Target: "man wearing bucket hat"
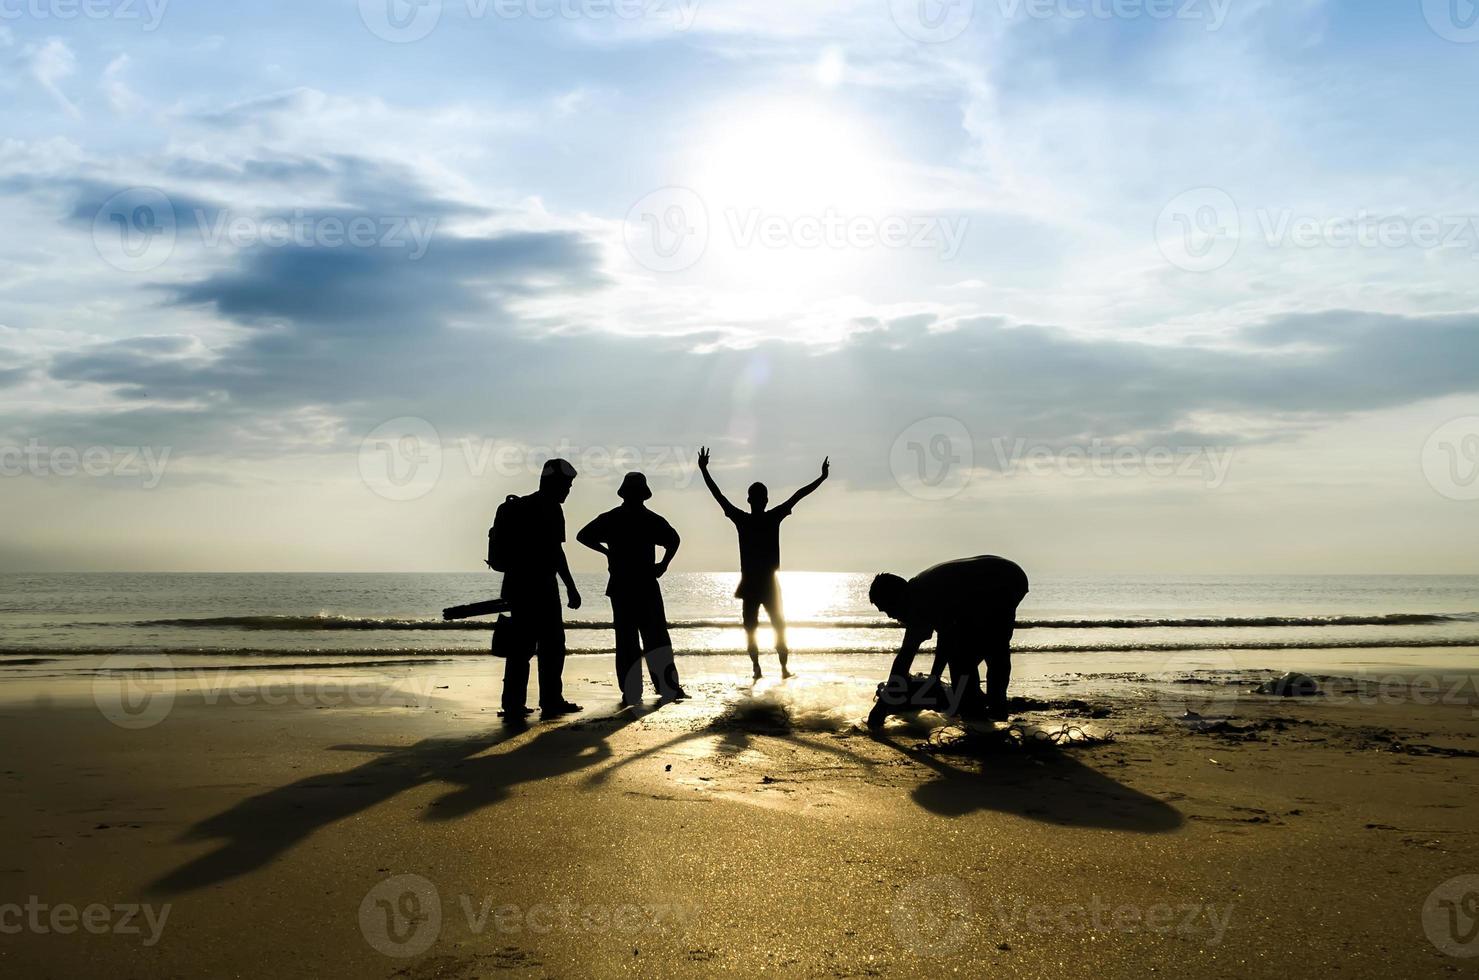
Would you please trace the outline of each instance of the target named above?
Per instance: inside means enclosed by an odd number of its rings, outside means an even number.
[[[579,532],[576,541],[606,556],[609,573],[608,596],[612,605],[615,636],[617,677],[623,706],[636,706],[642,699],[642,662],[644,658],[654,686],[663,700],[679,700],[687,697],[678,680],[659,581],[668,568],[680,544],[679,536],[668,521],[645,506],[652,493],[643,473],[627,473],[617,491],[623,504],[596,517]],[[660,562],[656,556],[657,548],[664,549]]]

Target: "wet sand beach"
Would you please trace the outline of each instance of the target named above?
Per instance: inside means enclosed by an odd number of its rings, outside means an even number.
[[[1092,675],[1063,670],[1056,660],[1020,657],[1012,734],[966,736],[933,713],[894,721],[877,737],[859,727],[884,657],[803,659],[797,679],[748,684],[743,657],[682,659],[691,701],[618,713],[605,657],[573,657],[566,678],[583,714],[511,733],[495,719],[496,663],[486,657],[372,665],[178,663],[171,679],[72,658],[12,660],[0,685],[0,735],[4,740],[0,925],[25,925],[0,937],[0,969],[9,976],[346,975],[382,977],[634,975],[993,976],[1453,976],[1476,963],[1444,928],[1445,882],[1479,871],[1473,795],[1479,752],[1468,650],[1428,669],[1380,669],[1381,657],[1360,651],[1371,667],[1321,674],[1322,696],[1293,699],[1248,693],[1276,669],[1166,673],[1129,658]]]

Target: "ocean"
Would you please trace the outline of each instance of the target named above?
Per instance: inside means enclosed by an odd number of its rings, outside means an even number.
[[[490,620],[442,623],[441,608],[497,596],[499,577],[492,573],[399,574],[0,573],[0,655],[154,652],[244,656],[292,651],[305,654],[471,654],[488,648]],[[1084,576],[1038,578],[1019,612],[1016,652],[1095,655],[1129,651],[1410,649],[1479,647],[1479,576]],[[792,650],[839,654],[888,651],[897,646],[902,632],[867,603],[868,574],[783,572],[782,583]],[[680,654],[732,654],[744,651],[734,573],[670,573],[663,582],[675,648]],[[566,613],[569,645],[574,653],[600,653],[613,648],[603,575],[577,576],[586,605]]]

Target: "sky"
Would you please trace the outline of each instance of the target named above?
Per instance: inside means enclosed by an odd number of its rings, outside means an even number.
[[[610,506],[623,473],[642,469],[684,541],[675,570],[735,568],[733,532],[696,477],[698,447],[712,447],[714,476],[737,503],[756,479],[778,500],[832,462],[832,479],[786,524],[785,568],[909,572],[958,555],[996,552],[1043,574],[1479,573],[1479,105],[1479,7],[1462,0],[515,0],[0,0],[0,414],[0,570],[478,570],[496,503],[533,489],[543,460],[562,454],[581,472],[565,511],[570,533]],[[600,557],[570,545],[575,568],[594,572]]]

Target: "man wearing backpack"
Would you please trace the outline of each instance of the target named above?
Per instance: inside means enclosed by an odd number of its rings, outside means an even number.
[[[562,505],[568,497],[577,471],[564,459],[550,459],[542,469],[538,491],[525,497],[509,496],[499,509],[489,534],[489,566],[505,574],[500,595],[511,603],[511,629],[505,664],[501,716],[509,723],[521,723],[533,710],[525,706],[531,658],[537,658],[541,716],[550,718],[582,710],[563,696],[562,677],[566,648],[558,582],[563,581],[571,610],[580,608],[581,598],[571,574],[563,548],[565,526]]]

